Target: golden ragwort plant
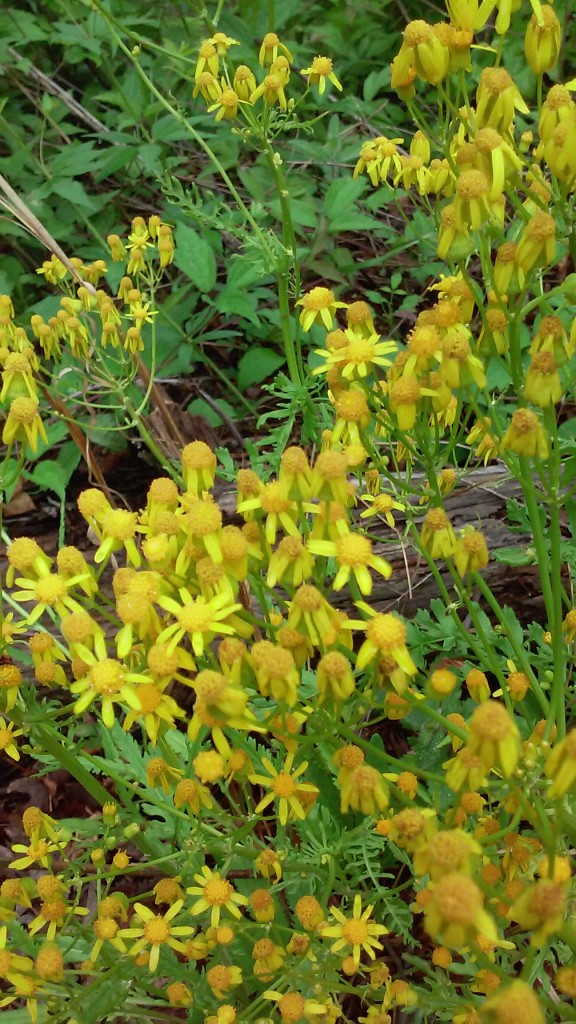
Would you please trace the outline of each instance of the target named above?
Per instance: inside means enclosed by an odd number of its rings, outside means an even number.
[[[261,1021],[386,1023],[408,1016],[457,1024],[535,1024],[576,1019],[576,935],[571,918],[576,732],[570,731],[576,619],[560,511],[573,500],[572,470],[558,426],[558,408],[575,381],[574,278],[561,279],[565,253],[574,255],[575,105],[566,84],[542,85],[559,56],[560,26],[553,7],[534,0],[526,29],[526,59],[537,79],[537,104],[531,111],[503,64],[508,28],[524,17],[520,4],[449,0],[447,23],[411,22],[392,66],[392,82],[418,128],[406,153],[401,141],[379,137],[363,143],[355,174],[367,173],[373,185],[409,189],[438,222],[438,255],[447,266],[405,339],[381,339],[365,301],[341,302],[325,286],[291,294],[304,333],[319,323],[327,332],[313,372],[325,378],[335,421],[312,458],[298,445],[283,451],[278,475],[264,482],[251,468],[238,469],[233,496],[219,490],[216,455],[200,440],[184,446],[180,464],[152,482],[143,510],[118,509],[102,489],[85,490],[77,503],[96,547],[92,558],[66,545],[51,559],[31,537],[9,543],[0,671],[0,746],[11,759],[31,752],[45,771],[65,767],[99,807],[83,820],[57,820],[31,806],[0,894],[0,1006],[24,1003],[32,1021],[163,1019],[169,1009],[206,1024]],[[128,241],[109,239],[113,258],[129,261],[117,300],[81,285],[52,258],[43,271],[68,291],[55,322],[30,324],[46,359],[70,351],[97,369],[100,346],[112,345],[131,375],[143,325],[152,319],[153,267],[171,262],[171,227],[136,218]],[[521,486],[547,622],[524,627],[497,601],[482,574],[490,559],[486,538],[474,522],[457,533],[444,506],[470,465],[496,460]],[[258,55],[265,73],[228,63],[233,41],[218,33],[201,47],[195,88],[220,120],[260,132],[289,110],[290,53],[272,32]],[[37,375],[42,373],[38,350],[2,299],[4,443],[23,460],[42,434]],[[374,580],[392,575],[386,549],[400,537],[424,558],[444,600],[438,623],[422,614],[410,622],[379,606]],[[339,85],[328,58],[318,56],[304,72],[310,86]],[[394,757],[381,738],[383,723],[405,720],[405,755]],[[422,82],[438,91],[438,116],[432,124],[416,92]],[[299,374],[292,312],[283,327]],[[473,92],[472,54],[485,63]],[[494,365],[505,385],[487,387]],[[496,10],[496,46],[486,24]],[[79,275],[96,284],[102,266]]]

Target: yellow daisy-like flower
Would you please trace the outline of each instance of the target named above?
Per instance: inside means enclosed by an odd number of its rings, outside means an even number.
[[[302,307],[299,320],[305,332],[309,331],[314,323],[322,324],[328,331],[332,330],[336,310],[340,308],[346,308],[347,304],[336,300],[332,291],[324,287],[318,286],[306,293],[295,304]]]
[[[262,763],[269,775],[251,774],[248,779],[252,784],[260,785],[270,790],[254,809],[257,815],[273,802],[278,800],[278,818],[281,825],[285,826],[289,820],[294,819],[303,820],[306,815],[306,810],[302,803],[315,799],[319,791],[315,785],[299,782],[298,777],[308,768],[308,762],[303,762],[293,773],[292,768],[294,757],[294,752],[290,752],[287,756],[283,769],[280,773],[268,758],[262,756]]]
[[[48,445],[45,428],[39,413],[39,402],[37,398],[23,395],[13,399],[10,405],[8,414],[3,429],[2,440],[5,445],[12,445],[16,439],[26,442],[33,453],[37,451],[39,437]]]
[[[308,86],[314,85],[318,85],[320,96],[324,93],[326,86],[326,81],[330,82],[340,91],[342,91],[342,86],[333,71],[333,63],[330,58],[323,56],[316,56],[313,60],[309,68],[302,69],[301,74],[307,76]]]
[[[215,927],[219,924],[222,910],[224,909],[237,918],[241,917],[240,906],[248,906],[248,898],[236,892],[231,883],[221,875],[204,865],[199,873],[193,876],[198,885],[187,888],[186,892],[190,895],[201,897],[193,905],[190,912],[195,916],[209,910],[211,927]]]
[[[338,368],[343,378],[350,381],[357,380],[362,380],[372,371],[374,366],[387,367],[391,365],[391,360],[385,357],[396,351],[396,343],[391,340],[380,340],[380,336],[376,334],[367,337],[358,333],[351,329],[347,329],[344,333],[347,340],[347,345],[336,350],[320,349],[316,350],[316,354],[324,358],[324,362],[312,371],[314,375],[328,371],[334,367]]]
[[[13,722],[7,722],[0,716],[0,751],[5,751],[8,756],[15,760],[20,760],[20,754],[15,739],[22,734],[22,729],[16,729]]]
[[[137,689],[139,683],[150,683],[149,677],[145,674],[129,671],[120,661],[108,657],[104,635],[98,633],[94,640],[94,651],[90,650],[82,645],[77,645],[77,655],[87,667],[86,674],[71,685],[70,689],[73,694],[80,694],[74,706],[74,714],[81,714],[96,700],[101,702],[102,721],[110,729],[114,722],[114,703],[126,704],[136,712],[141,712],[142,708]]]
[[[372,579],[368,569],[373,569],[388,579],[392,571],[390,564],[383,558],[372,553],[372,542],[367,538],[359,534],[349,533],[339,537],[336,541],[324,540],[308,540],[308,549],[315,555],[335,558],[338,566],[338,570],[333,582],[333,590],[340,590],[347,584],[352,573],[363,595],[369,595],[372,590]]]
[[[376,516],[384,518],[388,525],[393,529],[395,525],[395,521],[392,512],[397,511],[404,512],[405,506],[395,500],[391,495],[382,492],[376,495],[368,494],[360,495],[360,501],[366,503],[370,506],[360,513],[360,519],[366,519],[370,517]]]
[[[185,925],[176,925],[172,923],[182,909],[184,901],[179,899],[168,909],[164,915],[155,914],[151,909],[140,903],[134,904],[135,916],[139,923],[135,925],[131,923],[131,927],[119,930],[118,937],[137,940],[129,950],[130,956],[137,956],[144,951],[148,954],[148,967],[150,971],[155,971],[158,965],[161,950],[162,946],[168,946],[179,952],[185,952],[185,944],[181,941],[181,937],[193,934],[195,928]]]
[[[52,573],[48,567],[42,563],[37,566],[38,578],[17,578],[15,584],[23,589],[11,594],[15,601],[28,602],[33,601],[35,605],[28,617],[28,623],[32,624],[48,610],[53,610],[60,616],[64,616],[68,612],[80,611],[80,606],[76,600],[70,596],[69,591],[74,585],[81,582],[86,578],[84,575],[67,578],[59,573]]]
[[[369,905],[362,910],[361,895],[357,894],[354,899],[352,916],[347,918],[339,908],[331,908],[332,915],[338,923],[323,929],[322,937],[337,939],[331,946],[332,952],[339,952],[345,949],[347,954],[351,953],[355,963],[358,967],[360,960],[361,952],[365,951],[373,961],[377,955],[375,951],[383,948],[377,937],[388,933],[388,929],[383,925],[370,920],[374,905]]]
[[[298,993],[290,991],[283,993],[273,990],[269,990],[263,993],[263,997],[272,1000],[277,1003],[277,1007],[284,1024],[297,1024],[302,1020],[309,1021],[320,1015],[326,1016],[327,1009],[326,1005],[312,999],[308,999]]]
[[[208,601],[202,596],[196,597],[186,588],[179,588],[181,603],[170,597],[161,597],[158,603],[178,620],[164,628],[157,639],[158,644],[169,640],[168,648],[170,654],[186,635],[189,638],[195,655],[200,658],[216,634],[234,634],[234,627],[223,621],[243,607],[239,604],[230,604],[230,598],[225,594],[218,594]]]
[[[400,618],[392,614],[375,613],[368,605],[358,604],[359,608],[370,616],[369,621],[357,620],[347,620],[342,626],[365,630],[366,638],[357,654],[356,663],[357,669],[362,670],[374,659],[389,658],[409,676],[415,675],[417,670],[406,645],[406,627]]]

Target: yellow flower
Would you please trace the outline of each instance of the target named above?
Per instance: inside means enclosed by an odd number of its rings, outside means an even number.
[[[310,550],[306,548],[301,539],[294,536],[289,536],[282,539],[275,551],[271,554],[268,565],[267,580],[267,585],[272,588],[279,582],[286,583],[291,587],[298,587],[312,575],[315,562]]]
[[[208,107],[208,113],[217,111],[215,119],[217,123],[224,119],[231,120],[237,116],[240,99],[238,95],[232,88],[224,88],[216,101]]]
[[[453,555],[456,547],[456,539],[452,525],[444,509],[436,507],[429,510],[425,516],[420,535],[421,544],[433,559],[448,558]]]
[[[275,32],[268,32],[263,38],[258,57],[260,66],[264,67],[269,66],[277,59],[280,50],[288,61],[292,62],[292,55],[285,45],[282,44],[278,36]]]
[[[355,683],[351,665],[347,657],[337,650],[329,652],[319,660],[316,670],[316,675],[318,690],[320,697],[320,705],[329,699],[339,702],[346,700],[355,691]]]
[[[249,102],[253,105],[261,96],[267,106],[272,106],[277,102],[282,110],[287,110],[287,101],[281,77],[276,74],[267,74],[260,85],[251,93]]]
[[[412,66],[419,77],[432,84],[437,84],[445,78],[448,72],[450,56],[447,48],[442,44],[430,25],[422,20],[416,20],[409,23],[403,33],[403,43],[394,63],[395,67],[394,72],[396,77],[407,73]]]
[[[552,781],[548,791],[549,799],[557,799],[576,788],[576,730],[572,730],[561,740],[554,745],[545,764],[545,777]]]
[[[551,6],[538,4],[539,12],[533,14],[528,24],[525,37],[524,50],[527,62],[534,74],[541,75],[552,70],[558,60],[561,44],[561,27],[557,16]]]
[[[347,533],[335,541],[323,540],[308,540],[308,548],[313,554],[329,558],[335,558],[338,569],[332,585],[334,590],[341,590],[349,581],[352,573],[363,596],[368,595],[372,592],[372,579],[368,570],[370,567],[388,579],[392,572],[391,567],[386,560],[372,553],[372,544],[369,539],[359,534]]]
[[[518,243],[516,258],[518,277],[521,286],[523,286],[526,275],[533,269],[549,265],[554,262],[556,254],[556,221],[550,214],[542,210],[538,210],[530,219],[523,230]]]
[[[532,986],[519,979],[515,979],[509,984],[501,988],[485,1002],[483,1009],[485,1013],[490,1015],[488,1019],[495,1024],[509,1024],[509,1022],[518,1022],[524,1024],[546,1024],[546,1016],[538,998],[534,992]]]
[[[366,952],[372,961],[377,956],[375,951],[384,948],[377,937],[388,933],[388,929],[383,925],[370,920],[374,905],[369,905],[362,910],[361,894],[357,894],[354,899],[352,916],[347,918],[339,908],[331,907],[331,913],[338,923],[322,929],[322,937],[337,939],[331,946],[331,952],[339,952],[343,950],[350,951],[356,965],[359,965],[362,951]]]
[[[404,140],[400,138],[389,139],[384,136],[379,136],[362,144],[359,157],[353,172],[353,178],[357,178],[360,173],[366,171],[371,182],[374,187],[381,183],[385,183],[388,177],[398,175],[402,170],[402,161],[398,151],[398,146],[404,144]]]
[[[176,808],[187,807],[193,815],[198,816],[202,807],[210,809],[214,803],[206,786],[194,779],[182,779],[176,786],[174,793],[174,803]]]
[[[477,572],[488,564],[489,555],[485,537],[481,532],[471,528],[463,530],[457,540],[453,555],[454,564],[459,575],[464,578],[470,573]]]
[[[14,592],[12,596],[16,601],[27,602],[34,601],[35,606],[28,616],[27,622],[32,625],[46,610],[54,610],[59,616],[64,616],[67,611],[74,612],[80,610],[78,602],[67,593],[76,584],[83,580],[85,576],[66,578],[58,573],[52,573],[43,565],[38,565],[38,579],[28,578],[16,578],[16,584],[24,589]]]
[[[324,287],[319,286],[306,293],[295,304],[302,307],[299,320],[305,332],[309,331],[314,323],[322,324],[328,331],[332,331],[335,312],[340,308],[346,308],[347,304],[336,300],[332,291]]]
[[[374,815],[385,810],[389,802],[389,793],[386,780],[378,770],[362,762],[348,769],[344,764],[341,768],[338,777],[341,794],[340,808],[343,814],[351,810],[355,810],[367,815]]]
[[[467,444],[472,445],[479,442],[474,454],[477,459],[483,459],[485,466],[491,458],[492,459],[498,456],[498,443],[493,435],[492,424],[489,417],[484,417],[476,421],[472,429],[465,440]]]
[[[302,70],[300,74],[308,76],[308,86],[314,85],[318,85],[320,96],[324,93],[326,86],[326,80],[330,81],[339,91],[342,91],[342,86],[333,71],[333,63],[330,58],[322,56],[315,56],[310,67]]]
[[[81,714],[96,701],[101,702],[102,722],[110,729],[114,723],[114,703],[125,704],[137,712],[141,712],[141,704],[138,695],[138,683],[149,683],[149,677],[144,674],[131,671],[119,661],[108,657],[104,634],[96,634],[94,641],[94,651],[78,644],[77,652],[85,667],[85,674],[70,686],[71,693],[80,695],[74,705],[74,714]]]
[[[159,644],[168,641],[168,653],[172,653],[185,636],[189,638],[195,655],[200,657],[217,634],[235,634],[235,628],[224,620],[242,608],[241,604],[230,604],[230,598],[225,594],[219,594],[207,601],[201,595],[195,598],[188,589],[183,587],[178,590],[181,603],[170,597],[161,597],[158,603],[175,617],[177,621],[165,627],[156,639]]]
[[[207,71],[216,76],[219,70],[219,57],[216,47],[211,40],[204,40],[200,46],[199,50],[199,54],[195,70],[195,81],[197,81],[203,72]]]
[[[542,947],[551,936],[560,932],[564,924],[569,884],[568,880],[556,880],[548,878],[542,878],[529,884],[516,901],[509,913],[509,917],[520,924],[521,928],[530,932],[530,944]]]
[[[540,351],[533,355],[526,374],[524,393],[527,400],[533,404],[542,408],[556,404],[561,400],[563,388],[554,355],[548,351]]]
[[[306,810],[303,804],[315,799],[319,792],[316,786],[298,781],[299,777],[308,768],[308,762],[304,762],[293,772],[294,751],[287,754],[283,769],[280,773],[268,758],[262,756],[262,764],[268,773],[268,776],[253,774],[249,776],[250,782],[255,785],[260,785],[270,790],[268,794],[258,803],[254,810],[256,814],[260,813],[274,801],[278,801],[278,819],[281,825],[285,826],[290,819],[303,820],[306,816]]]
[[[476,707],[469,724],[470,733],[468,743],[468,749],[471,754],[479,756],[488,771],[500,771],[505,778],[510,778],[515,770],[520,754],[520,738],[518,728],[513,718],[502,704],[494,700],[489,700]]]
[[[273,990],[263,992],[263,997],[272,1000],[277,1003],[278,1010],[284,1024],[297,1024],[301,1021],[313,1021],[315,1017],[326,1015],[326,1005],[313,999],[308,999],[298,993],[290,991],[283,993]]]
[[[408,675],[415,675],[417,670],[406,646],[406,627],[400,618],[392,614],[375,613],[367,606],[361,605],[362,610],[366,611],[371,617],[367,623],[362,620],[348,620],[344,625],[350,628],[364,629],[367,637],[359,650],[356,659],[356,668],[361,670],[377,657],[388,657]]]
[[[466,875],[456,872],[450,872],[431,883],[428,888],[431,896],[425,907],[425,926],[428,933],[435,942],[440,942],[449,949],[461,950],[465,946],[476,945],[479,937],[495,942],[498,937],[493,920],[484,909],[482,892],[476,883]]]
[[[0,751],[5,751],[7,755],[16,761],[20,759],[20,754],[15,739],[22,734],[22,729],[16,729],[13,722],[7,722],[0,716]]]
[[[422,876],[428,874],[434,882],[450,872],[458,872],[465,875],[471,875],[473,870],[480,866],[482,855],[482,848],[478,842],[461,829],[437,831],[424,847],[414,853],[413,860],[415,874]]]
[[[43,422],[39,413],[39,402],[36,397],[26,396],[19,396],[12,400],[9,409],[8,415],[3,428],[2,440],[5,445],[11,446],[15,440],[26,441],[33,453],[37,451],[39,438],[47,445],[48,440]]]
[[[510,424],[502,438],[501,447],[502,452],[508,449],[517,455],[543,459],[547,457],[549,448],[547,435],[538,418],[537,414],[533,411],[522,407],[513,414]]]
[[[130,927],[119,931],[119,938],[137,939],[128,951],[131,956],[138,956],[142,951],[146,952],[149,971],[154,972],[158,965],[161,950],[163,946],[168,946],[181,953],[185,951],[185,944],[180,940],[182,936],[191,935],[194,931],[193,927],[185,925],[176,925],[172,923],[183,907],[183,900],[178,900],[162,915],[156,914],[149,908],[140,903],[134,903],[135,914],[130,923]],[[138,923],[134,924],[135,918]]]
[[[491,127],[504,135],[511,127],[514,119],[515,109],[529,116],[529,110],[510,74],[503,67],[488,67],[482,71],[476,95],[476,120],[478,125],[482,127]]]
[[[220,873],[212,871],[205,864],[199,874],[195,874],[194,878],[198,885],[187,888],[186,892],[190,895],[201,897],[192,904],[190,912],[195,916],[209,910],[211,926],[215,927],[219,924],[222,911],[224,909],[237,918],[241,918],[240,906],[248,906],[248,899],[235,891],[234,887]]]
[[[382,492],[375,495],[369,494],[360,495],[360,501],[367,503],[370,507],[363,510],[360,514],[360,519],[366,519],[370,517],[376,516],[384,518],[388,525],[393,529],[395,525],[395,521],[392,512],[397,511],[404,512],[405,506],[395,500],[391,495]]]

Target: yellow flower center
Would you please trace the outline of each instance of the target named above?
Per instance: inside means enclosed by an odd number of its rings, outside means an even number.
[[[274,780],[272,787],[276,795],[281,798],[290,798],[295,792],[297,787],[296,783],[291,776],[285,773],[280,773]]]
[[[114,659],[107,658],[92,667],[89,672],[88,675],[92,689],[101,694],[108,695],[114,694],[119,692],[124,684],[125,680],[125,674],[122,664]]]
[[[443,509],[435,508],[430,510],[425,517],[424,522],[427,528],[435,532],[448,528],[450,524],[448,517]]]
[[[446,334],[442,344],[442,352],[445,357],[450,359],[454,359],[460,362],[464,362],[470,355],[470,347],[468,341],[463,336],[456,333]]]
[[[228,684],[225,676],[218,672],[210,670],[204,670],[199,673],[194,682],[194,687],[199,697],[208,704],[213,704],[224,695]]]
[[[26,537],[22,537],[16,539],[10,546],[7,551],[7,557],[10,564],[20,571],[24,571],[33,565],[36,558],[42,555],[42,551],[36,541]]]
[[[553,355],[549,352],[544,351],[536,354],[532,359],[530,369],[531,369],[546,376],[555,374],[557,371],[557,365]]]
[[[128,540],[134,537],[136,530],[136,514],[124,509],[115,509],[105,514],[102,521],[102,528],[104,534],[114,539],[123,541]]]
[[[429,41],[433,34],[431,26],[422,20],[414,20],[408,24],[403,34],[405,44],[409,47],[415,47],[421,44]]]
[[[353,567],[358,566],[365,566],[369,563],[372,553],[372,545],[369,539],[360,535],[348,534],[338,539],[336,543],[336,556],[340,565]]]
[[[282,493],[278,482],[272,482],[265,485],[261,498],[262,509],[266,514],[279,513],[289,510],[291,505],[290,501],[285,498]]]
[[[305,1001],[304,997],[297,993],[287,993],[282,996],[278,1003],[278,1009],[283,1020],[289,1022],[296,1022],[300,1020],[304,1014],[305,1010]]]
[[[472,169],[463,172],[456,181],[456,190],[459,196],[465,200],[480,199],[488,193],[489,187],[488,182],[484,174],[480,170]]]
[[[440,339],[437,331],[433,325],[423,325],[415,328],[412,333],[409,340],[408,347],[411,352],[431,358],[440,349]]]
[[[391,614],[377,614],[368,624],[366,630],[367,637],[378,649],[381,653],[386,654],[404,646],[406,641],[406,628],[400,620]]]
[[[61,624],[61,630],[64,637],[68,643],[85,643],[94,631],[95,624],[92,618],[87,612],[80,610],[69,615],[62,619]]]
[[[319,286],[314,288],[302,297],[301,303],[303,308],[309,310],[320,311],[328,308],[334,303],[335,299],[333,292],[327,288]]]
[[[420,386],[415,376],[407,374],[402,377],[394,383],[391,392],[391,400],[394,405],[412,405],[417,401],[420,395]]]
[[[39,403],[36,398],[20,396],[12,400],[10,407],[9,416],[13,419],[22,424],[32,424],[38,413]]]
[[[308,584],[303,584],[296,592],[294,596],[294,604],[302,610],[313,614],[321,609],[323,604],[323,599],[322,595],[318,589]]]
[[[476,136],[475,141],[476,147],[480,153],[485,154],[490,153],[501,145],[503,140],[500,134],[494,128],[486,127],[479,130]]]
[[[138,688],[137,695],[141,705],[141,714],[151,714],[161,705],[162,699],[162,692],[153,684],[141,684]]]
[[[513,725],[508,712],[502,704],[494,701],[488,701],[476,708],[470,723],[472,730],[481,737],[495,742],[499,742],[509,736],[513,730]]]
[[[230,900],[234,892],[232,885],[226,880],[216,874],[210,879],[209,879],[204,887],[204,898],[210,905],[217,906],[223,906]]]
[[[143,931],[144,936],[148,942],[154,945],[160,944],[166,941],[170,934],[170,928],[162,916],[156,916],[145,923]]]
[[[65,578],[58,574],[53,574],[39,579],[34,587],[35,598],[38,603],[48,606],[53,606],[63,599],[66,595],[67,591]]]
[[[473,880],[463,875],[449,874],[437,882],[434,894],[435,903],[442,917],[446,922],[465,925],[472,925],[482,904],[482,898],[480,890]]]
[[[313,60],[311,65],[312,73],[323,76],[327,76],[332,73],[333,67],[333,61],[329,58],[320,56],[316,56]]]
[[[529,222],[526,228],[526,234],[531,238],[540,241],[544,241],[555,236],[556,230],[556,222],[552,216],[542,211],[538,211]]]
[[[480,86],[494,96],[498,96],[507,89],[513,87],[513,81],[509,73],[504,68],[487,68],[482,72],[480,80]]]
[[[168,505],[177,503],[179,498],[179,493],[176,484],[168,477],[160,477],[153,480],[150,485],[148,492],[148,499],[152,502]]]
[[[43,902],[41,905],[41,914],[47,922],[59,922],[65,915],[67,908],[65,902],[62,900],[54,900],[49,902]]]
[[[212,614],[209,607],[198,599],[192,604],[187,605],[178,611],[177,618],[180,625],[186,633],[203,633],[209,631],[212,619]]]
[[[301,540],[296,537],[288,536],[283,538],[278,546],[277,553],[292,562],[296,561],[301,557],[305,550],[304,546]]]
[[[369,936],[369,930],[366,922],[358,919],[351,919],[342,925],[342,936],[352,945],[360,945],[366,941]]]
[[[343,452],[331,451],[327,451],[319,454],[314,467],[316,473],[325,480],[331,480],[340,479],[346,476],[348,467],[346,457]]]
[[[99,917],[92,923],[93,930],[97,938],[105,940],[114,938],[118,930],[118,924],[112,917]]]
[[[0,665],[0,688],[5,689],[9,689],[18,686],[22,683],[22,674],[19,668],[15,665],[6,664],[8,665]]]
[[[202,537],[215,532],[222,526],[222,513],[219,507],[211,498],[207,500],[196,500],[190,508],[186,517],[193,535],[198,537]]]
[[[364,392],[357,389],[352,389],[341,393],[335,401],[334,406],[337,417],[349,422],[359,422],[369,414],[368,402]]]
[[[532,433],[538,430],[539,426],[539,421],[537,415],[533,411],[526,409],[519,409],[513,414],[511,422],[511,427],[516,434],[526,435]]]
[[[319,663],[318,668],[330,678],[338,680],[343,678],[350,669],[350,664],[348,660],[344,655],[337,651],[332,651],[323,657]]]
[[[287,473],[294,474],[305,473],[309,469],[307,455],[302,448],[295,446],[291,446],[286,449],[283,454],[281,460],[281,466]]]

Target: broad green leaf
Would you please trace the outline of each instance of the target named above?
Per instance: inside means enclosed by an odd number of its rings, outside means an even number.
[[[239,389],[243,390],[252,385],[260,383],[274,374],[285,361],[283,356],[272,350],[256,346],[249,349],[241,359],[239,363],[237,381]]]
[[[362,180],[356,180],[350,177],[342,177],[331,183],[325,195],[323,209],[330,222],[342,216],[349,216],[353,211],[356,202],[366,189],[366,182]]]
[[[185,224],[181,223],[176,225],[175,234],[176,249],[174,262],[179,269],[190,278],[199,290],[206,293],[211,291],[215,286],[217,273],[216,262],[212,248],[209,244],[197,231]]]
[[[226,289],[218,296],[216,303],[216,308],[222,313],[227,313],[235,315],[248,320],[255,324],[259,324],[259,319],[254,309],[253,294],[238,290]]]

